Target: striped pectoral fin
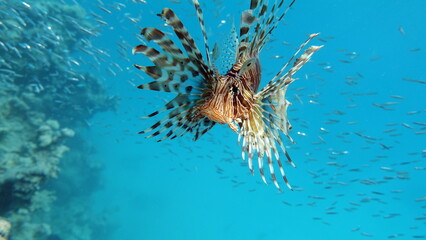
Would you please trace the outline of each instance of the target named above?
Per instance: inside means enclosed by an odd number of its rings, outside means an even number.
[[[281,143],[278,141],[281,141],[279,135],[280,134],[276,131],[277,132],[273,133],[272,132],[268,135],[273,136],[271,139],[268,139],[269,142],[274,155],[277,163],[279,167],[280,172],[283,179],[288,188],[293,191],[293,190],[288,180],[283,167],[279,153],[279,152],[276,146],[275,141],[277,141],[290,163],[294,168],[295,166],[288,153],[282,145],[282,141]]]
[[[240,23],[239,37],[241,42],[248,42],[249,40],[249,35],[250,29],[253,24],[257,19],[253,14],[253,12],[250,8],[250,10],[244,10],[241,16]]]
[[[281,191],[280,185],[275,172],[274,165],[274,159],[279,168],[280,173],[283,180],[289,189],[293,190],[287,179],[280,157],[280,152],[278,149],[280,148],[287,158],[290,164],[294,166],[294,165],[282,142],[277,122],[281,119],[272,112],[268,112],[261,107],[263,106],[258,103],[253,111],[254,115],[243,122],[240,135],[243,137],[242,152],[248,154],[249,167],[252,172],[251,162],[255,153],[257,153],[259,171],[264,182],[267,183],[264,173],[263,160],[266,157],[270,175],[276,188]],[[271,107],[269,111],[273,111]]]
[[[257,152],[258,160],[257,158],[259,170],[262,179],[265,184],[268,184],[264,172],[264,151],[262,145],[259,141],[260,140],[259,137],[255,136],[256,140],[254,140],[253,139],[252,144],[255,149],[251,151],[255,151]],[[269,162],[268,163],[269,165]]]
[[[188,68],[188,63],[187,59],[180,59],[176,57],[168,55],[169,54],[162,53],[155,49],[144,45],[138,45],[133,49],[133,53],[141,53],[148,57],[156,66],[143,66],[135,64],[134,66],[139,69],[143,71],[150,76],[150,77],[159,81],[164,80],[170,80],[174,78],[174,74],[179,73],[180,75],[184,75],[185,68]]]
[[[262,180],[265,184],[268,184],[264,172],[264,161],[263,152],[259,153],[258,148],[258,143],[256,140],[256,136],[251,136],[249,137],[248,146],[248,157],[250,162],[254,157],[256,151],[258,157],[257,159],[259,172],[261,176]]]
[[[160,30],[155,28],[149,27],[142,29],[141,33],[145,38],[148,41],[153,41],[160,46],[160,47],[164,52],[168,53],[172,56],[174,56],[178,58],[185,58],[185,57],[183,53],[177,45],[164,33]]]
[[[152,63],[153,62],[156,66],[167,67],[172,67],[178,65],[172,61],[168,58],[166,54],[160,52],[154,48],[143,45],[139,45],[134,48],[132,52],[133,54],[137,53],[141,53],[148,57]]]
[[[166,23],[172,27],[175,33],[181,42],[183,47],[187,53],[188,57],[194,64],[201,73],[207,78],[208,74],[212,74],[209,68],[204,62],[203,57],[199,49],[196,45],[195,41],[190,34],[183,24],[177,16],[172,10],[168,8],[164,8],[161,15],[166,21]]]
[[[165,103],[164,107],[156,111],[155,111],[148,115],[144,117],[141,117],[141,119],[145,119],[153,117],[157,115],[166,111],[171,110],[175,108],[186,108],[189,106],[187,105],[195,104],[193,99],[192,101],[190,97],[191,96],[184,94],[178,94],[177,96],[166,104]]]
[[[265,153],[263,143],[257,135],[256,136],[257,132],[254,132],[249,121],[251,120],[243,121],[242,127],[240,131],[243,138],[242,153],[243,160],[245,157],[245,153],[247,153],[248,166],[249,166],[250,171],[254,176],[253,163],[255,154],[257,154],[257,163],[260,175],[264,184],[268,184],[265,176],[264,169],[264,157]]]
[[[262,49],[258,48],[260,42],[259,39],[259,34],[265,35],[265,30],[268,26],[266,23],[266,15],[268,8],[268,1],[251,0],[250,5],[250,9],[243,12],[241,16],[240,27],[240,42],[244,44],[240,44],[238,53],[240,58],[244,55],[252,55],[255,51],[258,52]],[[277,16],[269,16],[274,18]],[[276,6],[274,4],[273,8]],[[272,10],[274,12],[276,11]]]
[[[182,136],[187,132],[189,127],[187,123],[189,122],[183,117],[179,119],[173,129],[170,130],[166,135],[168,139],[174,139],[178,137]],[[166,139],[164,138],[159,141]]]
[[[287,179],[283,166],[281,161],[279,152],[277,148],[276,142],[281,146],[279,133],[276,131],[271,130],[272,127],[267,126],[265,133],[265,144],[265,148],[267,148],[268,164],[270,165],[270,169],[271,175],[272,177],[277,188],[281,190],[278,185],[278,183],[276,179],[272,162],[272,158],[271,151],[272,151],[280,171],[281,176],[283,179],[287,187],[291,190],[293,190]],[[291,161],[290,157],[285,149],[281,148],[281,149],[288,158]]]
[[[194,136],[193,140],[195,141],[197,140],[211,129],[215,124],[215,123],[216,122],[212,121],[206,117],[205,117],[198,121],[197,126],[193,129],[195,129]]]
[[[244,131],[243,133],[242,129],[239,134],[239,143],[241,138],[243,139],[242,142],[242,159],[244,160],[246,157],[246,152],[247,154],[249,150],[248,146],[248,142],[249,143]],[[248,166],[250,171],[252,175],[254,175],[253,164],[253,160],[252,158],[248,158]]]
[[[250,3],[250,9],[254,9],[258,7],[259,3],[259,0],[251,0]]]
[[[290,70],[289,72],[295,73],[296,72],[306,63],[307,63],[313,54],[317,51],[323,47],[323,45],[319,46],[312,46],[305,50],[305,51],[302,55],[302,56],[297,59],[296,60],[293,66]],[[317,35],[316,33],[315,36]]]
[[[150,127],[144,130],[139,132],[139,134],[143,134],[148,133],[156,129],[161,126],[167,121],[168,121],[172,118],[177,115],[177,113],[180,109],[178,108],[179,110],[176,110],[176,109],[168,114],[167,117],[163,118],[162,120],[158,121]],[[148,116],[152,116],[157,115],[157,112],[155,112],[151,114]]]
[[[279,167],[280,172],[283,179],[285,183],[289,190],[294,191],[290,184],[288,180],[281,162],[280,158],[277,158],[276,160]]]
[[[150,127],[138,133],[147,133],[151,132],[156,129],[159,128],[159,129],[148,137],[152,137],[157,136],[169,129],[178,124],[189,114],[195,105],[195,103],[189,100],[187,96],[183,95],[179,95],[169,102],[161,109],[150,114],[146,117],[152,117],[157,115],[165,111],[170,110],[166,117],[156,123]]]
[[[153,81],[148,83],[142,84],[137,87],[140,89],[145,89],[157,91],[168,92],[179,92],[175,90],[178,90],[180,86],[179,83],[176,83],[172,81],[165,80],[163,81]]]
[[[183,78],[178,77],[178,80],[174,79],[159,80],[146,83],[142,84],[138,86],[139,89],[143,89],[157,91],[174,93],[179,94],[183,94],[188,95],[194,97],[191,99],[199,98],[204,90],[204,86],[201,84],[194,83],[194,81],[190,81],[186,82],[184,80],[180,80]],[[183,73],[174,73],[174,75],[181,74]],[[201,85],[202,86],[197,86],[197,85]]]
[[[160,139],[157,141],[159,142],[163,141],[167,139],[173,139],[180,136],[184,135],[187,131],[184,130],[188,127],[188,123],[187,119],[193,109],[189,109],[183,112],[179,112],[172,118],[168,127],[163,129],[168,130],[166,134]]]
[[[256,32],[252,42],[252,49],[263,49],[269,37],[278,24],[284,17],[292,6],[296,0],[293,0],[283,11],[283,5],[285,1],[283,0],[279,0],[274,3],[270,9],[269,14],[263,13],[264,17],[258,17],[262,19],[255,28],[259,29]],[[263,5],[260,12],[264,9]]]
[[[263,89],[256,94],[259,99],[264,99],[275,93],[284,86],[289,84],[295,80],[291,77],[306,64],[314,53],[324,46],[312,46],[305,50],[303,54],[298,58],[294,61],[293,65],[289,71],[284,74],[284,71],[287,67],[299,53],[309,42],[313,38],[319,35],[318,33],[314,34],[311,34],[307,40],[303,43],[290,59],[282,68],[270,82],[262,88]]]
[[[270,140],[267,136],[266,134],[267,132],[261,136],[261,140],[262,144],[259,147],[258,151],[262,153],[262,159],[264,154],[265,156],[266,154],[267,162],[269,167],[269,171],[273,182],[276,188],[281,192],[282,190],[279,185],[278,181],[277,181],[274,168],[273,163],[271,152],[271,148],[272,148],[274,152],[274,145],[271,145]]]
[[[205,26],[204,22],[203,13],[199,3],[198,0],[193,0],[193,3],[195,7],[200,25],[202,31],[205,48],[206,52],[206,56],[209,68],[210,67],[212,67],[211,57],[210,56],[210,52],[209,48],[207,35]]]
[[[241,59],[248,55],[247,53],[249,45],[251,32],[255,30],[251,30],[253,23],[258,19],[253,15],[253,11],[250,9],[251,10],[246,10],[242,13],[240,22],[239,37],[239,42],[237,52],[237,59]]]
[[[258,151],[263,151],[266,156],[269,168],[269,171],[273,182],[276,187],[279,191],[282,191],[276,177],[273,160],[273,156],[275,157],[275,160],[279,168],[281,176],[287,187],[291,190],[293,190],[287,179],[285,172],[280,159],[279,153],[276,146],[275,141],[280,137],[276,137],[276,133],[274,133],[268,129],[265,129],[265,133],[262,137],[263,141],[262,147],[264,148],[259,148]],[[274,152],[272,156],[271,152]],[[288,155],[286,151],[285,153],[287,155]]]
[[[262,114],[263,122],[268,126],[267,130],[269,136],[272,136],[274,141],[276,141],[281,149],[285,154],[288,161],[293,167],[296,167],[294,163],[290,157],[281,139],[279,131],[280,131],[289,138],[290,141],[293,142],[292,138],[289,136],[288,131],[288,125],[289,125],[286,113],[282,112],[284,113],[275,114],[271,112],[266,109],[262,109]],[[273,147],[276,158],[279,159],[278,152],[275,146],[275,142],[273,142],[274,147]],[[281,124],[285,121],[285,125]],[[283,100],[285,101],[285,97]]]
[[[158,79],[162,77],[163,76],[163,72],[161,68],[157,66],[143,66],[135,64],[134,66],[140,70],[141,70],[147,74],[152,78],[154,79]]]
[[[174,128],[172,134],[169,131],[168,136],[170,133],[170,137],[168,138],[172,139],[183,136],[185,134],[188,132],[192,132],[192,131],[197,123],[197,122],[192,120],[190,116],[192,115],[189,113],[188,113],[180,119],[176,126],[175,130]]]
[[[282,119],[280,115],[271,115],[267,118],[264,118],[266,123],[269,127],[268,126],[269,135],[272,136],[271,143],[273,147],[272,148],[275,158],[279,166],[281,174],[286,184],[289,189],[293,190],[290,185],[288,181],[282,164],[280,158],[281,160],[280,155],[275,143],[275,142],[278,143],[279,147],[281,150],[285,155],[288,162],[291,166],[296,167],[284,145],[280,136],[279,130],[280,131],[285,135],[288,136],[290,140],[292,140],[289,136],[287,132],[287,128],[283,129],[279,122],[283,121],[287,121],[287,118],[283,119]]]
[[[243,12],[241,18],[240,37],[240,41],[247,44],[241,44],[239,50],[239,56],[241,57],[245,51],[249,55],[255,54],[261,51],[265,45],[271,34],[278,24],[284,17],[296,0],[293,0],[287,7],[283,7],[285,0],[276,0],[270,5],[270,1],[264,0],[252,0],[250,3],[250,9]]]
[[[158,140],[159,142],[164,140],[168,138],[173,132],[173,127],[175,127],[181,120],[185,115],[187,111],[187,109],[179,108],[170,112],[161,122],[162,127],[148,137],[147,135],[147,138],[154,137],[159,135],[170,129],[169,133],[165,135],[162,139]]]
[[[269,27],[270,21],[266,19],[275,19],[275,5],[273,5],[272,9],[270,12],[269,17],[267,17],[268,7],[269,9],[268,2],[270,1],[261,1],[255,9],[257,21],[255,26],[254,27],[254,31],[251,37],[249,50],[250,54],[254,52],[255,51],[259,52],[261,50],[260,46],[262,41],[261,42],[262,36],[266,36],[266,31]]]
[[[201,93],[208,83],[200,74],[195,65],[186,58],[182,59],[170,56],[159,52],[153,48],[142,45],[140,45],[134,48],[134,53],[142,53],[148,57],[156,66],[143,66],[135,64],[134,66],[145,73],[152,78],[156,80],[155,81],[139,85],[138,88],[158,91],[179,93],[186,94],[192,94]]]
[[[278,183],[274,170],[272,158],[267,158],[270,174],[273,182],[276,188],[281,192],[282,192],[282,190]]]
[[[158,122],[151,127],[140,133],[147,133],[152,131],[157,128],[159,129],[148,137],[152,137],[160,135],[164,136],[157,141],[162,141],[168,139],[173,139],[177,137],[183,136],[185,133],[189,132],[194,134],[194,140],[198,139],[208,131],[216,124],[212,121],[205,117],[200,116],[197,112],[198,110],[193,106],[196,106],[196,102],[192,101],[185,101],[185,97],[184,99],[178,99],[173,100],[167,104],[162,110],[163,111],[178,106],[178,107],[172,110],[168,114],[164,119]],[[160,111],[156,111],[148,116],[154,116],[160,113]],[[183,103],[179,103],[182,101],[183,100]]]
[[[133,53],[142,53],[148,57],[156,66],[164,70],[164,72],[171,73],[178,72],[183,80],[185,80],[183,75],[188,74],[188,76],[192,75],[194,77],[204,71],[207,67],[200,68],[200,59],[202,62],[202,57],[194,62],[194,59],[191,59],[184,55],[182,51],[175,45],[173,41],[168,38],[164,33],[157,29],[153,28],[144,28],[142,31],[147,40],[152,40],[157,43],[164,52],[161,52],[153,48],[142,45],[137,46],[133,49]],[[204,82],[204,79],[198,77],[200,82]],[[146,69],[140,68],[141,70],[148,71],[153,69]],[[157,79],[156,76],[155,74],[153,78]],[[154,72],[158,74],[158,71]],[[185,74],[182,72],[186,72]]]

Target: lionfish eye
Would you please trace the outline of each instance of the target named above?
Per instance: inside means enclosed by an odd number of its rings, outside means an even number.
[[[244,62],[244,63],[241,67],[238,73],[239,76],[240,74],[240,76],[247,72],[247,71],[251,69],[251,67],[256,60],[256,58],[252,58],[248,60]]]

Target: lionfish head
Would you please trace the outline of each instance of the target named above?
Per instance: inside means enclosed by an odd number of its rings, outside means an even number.
[[[248,118],[253,106],[254,100],[254,96],[258,87],[260,79],[260,65],[258,57],[254,57],[242,62],[238,62],[224,75],[218,75],[215,82],[212,87],[212,91],[208,94],[206,102],[197,107],[201,114],[207,117],[211,120],[223,124],[228,124],[230,128],[236,132],[238,132],[237,124]]]

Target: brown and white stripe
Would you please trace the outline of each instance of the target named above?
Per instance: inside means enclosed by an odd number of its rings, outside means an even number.
[[[281,136],[285,135],[290,142],[294,143],[289,134],[291,127],[287,114],[287,109],[290,103],[285,97],[288,86],[296,79],[292,78],[321,46],[312,46],[305,50],[301,56],[297,57],[305,47],[317,34],[311,34],[290,59],[272,79],[258,92],[261,79],[261,65],[259,59],[259,55],[273,31],[284,17],[296,0],[291,1],[289,5],[284,6],[284,0],[275,0],[273,4],[269,5],[270,0],[251,0],[249,9],[242,13],[238,38],[235,29],[230,31],[235,35],[230,42],[235,45],[236,55],[227,57],[235,62],[221,76],[218,70],[214,68],[210,54],[206,29],[203,17],[203,13],[198,0],[193,0],[204,41],[206,62],[203,57],[193,38],[180,20],[172,10],[165,7],[160,15],[173,30],[183,47],[184,52],[163,32],[155,28],[144,28],[141,33],[148,42],[153,41],[159,46],[160,50],[144,45],[140,45],[134,48],[132,52],[144,54],[155,66],[134,65],[151,77],[154,81],[139,85],[138,88],[165,92],[177,93],[176,97],[170,101],[162,108],[150,114],[145,118],[153,117],[165,113],[165,117],[140,133],[146,134],[150,137],[160,136],[160,140],[171,139],[182,136],[186,133],[192,133],[195,140],[207,132],[217,123],[226,124],[239,134],[238,141],[242,143],[242,158],[247,157],[249,170],[254,174],[253,162],[257,156],[257,164],[262,180],[267,183],[264,167],[266,157],[270,177],[277,189],[281,190],[274,167],[277,165],[283,182],[291,189],[279,153],[283,153],[289,164],[296,167],[286,149]],[[292,67],[286,72],[286,69],[291,63]]]

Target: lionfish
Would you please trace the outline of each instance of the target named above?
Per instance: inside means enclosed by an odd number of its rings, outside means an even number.
[[[242,159],[248,158],[248,167],[254,176],[253,161],[257,154],[257,163],[263,183],[267,184],[264,172],[264,159],[266,155],[270,175],[275,186],[281,191],[274,170],[274,165],[278,165],[281,176],[288,188],[292,190],[285,173],[279,152],[280,148],[290,164],[295,167],[281,139],[281,133],[294,143],[288,132],[292,127],[287,116],[287,109],[290,103],[285,97],[288,86],[295,80],[292,76],[323,46],[310,46],[297,58],[300,52],[317,34],[311,34],[279,72],[260,90],[261,70],[259,55],[273,31],[284,17],[295,1],[284,7],[284,0],[276,0],[270,8],[268,0],[251,0],[249,10],[242,11],[239,32],[232,25],[227,55],[223,56],[229,60],[222,74],[215,65],[217,46],[210,52],[202,11],[198,0],[193,0],[204,42],[205,54],[204,58],[191,35],[176,14],[170,8],[164,8],[159,15],[173,30],[182,45],[183,50],[166,34],[157,28],[147,27],[142,29],[141,33],[147,41],[154,41],[161,50],[144,45],[138,45],[133,49],[133,53],[143,53],[155,66],[133,65],[155,80],[141,85],[137,88],[174,93],[175,97],[161,108],[145,117],[150,118],[166,111],[167,116],[140,133],[150,133],[149,137],[160,136],[159,141],[179,137],[189,132],[193,134],[196,141],[217,123],[226,124],[238,134],[238,141],[242,146]],[[284,70],[292,64],[289,70]]]

